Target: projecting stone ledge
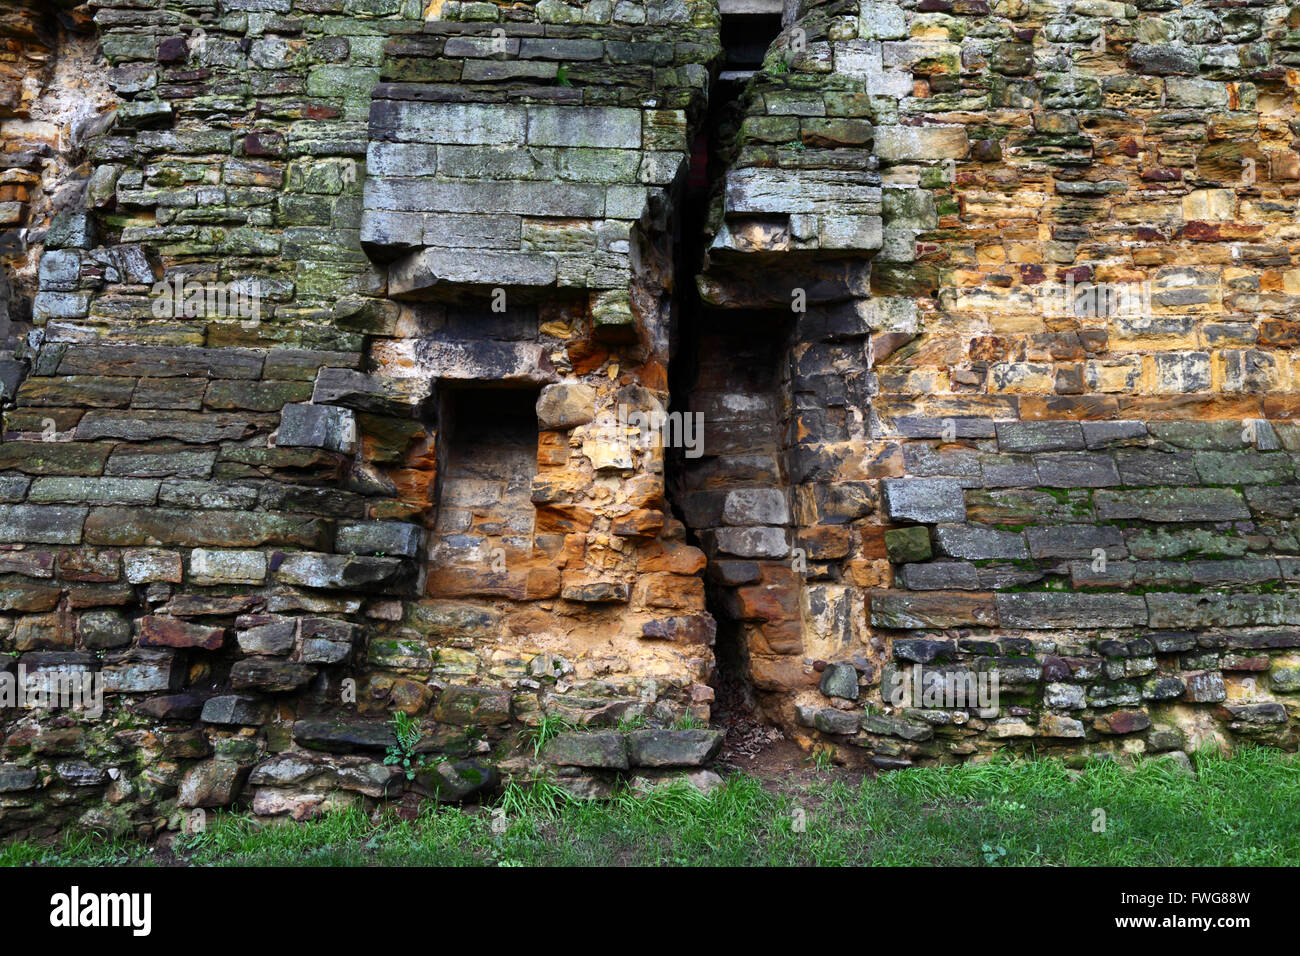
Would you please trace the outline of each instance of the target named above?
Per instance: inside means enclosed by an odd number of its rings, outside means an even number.
[[[554,367],[542,346],[533,342],[501,341],[489,339],[462,339],[439,335],[377,342],[372,349],[372,356],[381,368],[404,370],[405,375],[417,369],[419,377],[410,380],[410,387],[418,389],[421,382],[443,379],[455,381],[550,383],[557,379]]]
[[[465,250],[447,250],[430,248],[409,254],[389,266],[389,294],[394,297],[414,296],[448,286],[469,285],[506,288],[551,286],[557,282],[557,267],[555,258],[546,255],[518,252],[477,252]]]

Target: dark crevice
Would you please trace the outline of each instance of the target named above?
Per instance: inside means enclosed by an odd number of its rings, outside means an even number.
[[[781,27],[780,14],[723,14],[721,33],[724,52],[722,70],[711,86],[704,126],[693,143],[691,172],[680,198],[674,268],[676,277],[669,366],[670,412],[704,413],[704,456],[687,460],[682,449],[667,450],[665,484],[669,506],[686,527],[687,540],[710,556],[706,574],[706,607],[717,623],[713,687],[716,695],[715,718],[729,727],[752,723],[761,714],[752,682],[746,626],[734,614],[734,588],[725,584],[726,574],[719,574],[716,544],[708,538],[719,521],[702,517],[698,503],[702,496],[716,503],[727,488],[765,486],[786,489],[789,484],[784,465],[787,417],[779,397],[783,389],[789,317],[713,309],[702,302],[696,282],[705,260],[710,202],[721,186],[744,109],[744,95],[752,76]],[[704,389],[772,397],[762,420],[726,422],[700,393]],[[756,439],[766,445],[775,473],[761,480],[751,476],[722,474],[728,446]]]

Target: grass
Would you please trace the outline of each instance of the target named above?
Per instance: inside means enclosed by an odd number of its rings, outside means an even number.
[[[1143,762],[1133,770],[1099,760],[1076,772],[1053,760],[1005,761],[956,767],[910,769],[855,783],[823,781],[773,792],[751,776],[736,775],[707,797],[683,785],[661,787],[647,795],[626,790],[606,802],[578,803],[552,786],[508,787],[493,807],[466,810],[431,805],[411,822],[386,814],[376,823],[359,810],[342,811],[309,823],[259,827],[245,816],[219,813],[203,833],[176,841],[177,858],[194,865],[354,866],[359,865],[977,865],[1296,865],[1300,858],[1300,760],[1263,748],[1246,748],[1229,757],[1200,755],[1195,778],[1159,762]],[[16,842],[0,848],[1,865],[148,864],[159,857],[138,845],[77,834],[52,847]],[[1098,808],[1106,814],[1104,832],[1096,830]]]

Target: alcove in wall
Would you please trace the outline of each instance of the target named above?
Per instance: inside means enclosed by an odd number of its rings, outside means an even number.
[[[538,432],[536,413],[537,389],[460,385],[439,388],[438,404],[440,476],[438,484],[435,521],[430,543],[431,592],[511,596],[514,580],[509,571],[525,562],[532,552],[535,510],[530,496],[532,479],[536,473]]]

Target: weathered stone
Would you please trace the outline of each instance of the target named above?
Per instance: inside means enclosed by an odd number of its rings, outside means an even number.
[[[82,614],[78,621],[78,633],[84,645],[88,648],[96,650],[116,648],[128,645],[131,641],[131,624],[119,611],[103,609],[88,611]]]
[[[300,720],[293,725],[293,739],[302,746],[312,749],[341,753],[348,753],[358,750],[383,750],[396,744],[396,740],[390,728],[385,723],[337,720]]]
[[[885,544],[890,561],[897,563],[927,561],[932,555],[929,532],[925,527],[917,527],[886,530],[884,537]]]
[[[293,662],[261,657],[255,657],[237,661],[230,670],[231,686],[236,690],[259,690],[274,693],[286,693],[298,690],[312,681],[316,674],[315,668]]]
[[[106,654],[101,670],[105,691],[109,693],[139,693],[175,690],[184,674],[171,649],[149,649],[141,648],[120,651],[111,651]]]
[[[820,732],[832,734],[849,734],[856,733],[859,728],[860,717],[856,712],[843,711],[832,708],[822,708],[815,712],[813,719],[813,724]]]
[[[594,389],[584,384],[558,384],[545,387],[538,398],[536,408],[539,427],[545,429],[566,429],[592,422],[595,417],[596,394]]]
[[[877,627],[896,629],[975,626],[996,626],[998,620],[996,607],[992,595],[963,592],[874,592],[871,598],[871,623]]]
[[[0,793],[12,793],[35,789],[38,785],[39,775],[36,769],[8,763],[0,765]]]
[[[627,744],[622,734],[609,732],[593,732],[589,733],[564,733],[557,736],[546,745],[545,756],[550,763],[558,765],[603,769],[626,770],[629,766]]]
[[[396,584],[407,569],[399,558],[324,554],[303,552],[287,556],[274,573],[275,578],[286,583],[304,587],[340,590],[377,590]]]
[[[236,635],[240,650],[247,654],[263,654],[275,656],[289,653],[295,646],[297,631],[296,623],[292,619],[264,624],[239,631]]]
[[[249,771],[248,767],[220,759],[204,761],[190,768],[182,779],[177,796],[177,804],[182,807],[222,807],[231,805],[237,796]]]
[[[200,718],[204,723],[255,725],[266,723],[266,706],[257,698],[235,695],[225,695],[210,698],[204,702]]]
[[[169,647],[173,648],[190,647],[206,650],[215,650],[221,647],[224,641],[225,629],[198,624],[192,624],[173,618],[156,615],[150,615],[140,619],[138,626],[139,643],[141,647]]]
[[[854,700],[858,698],[859,690],[858,672],[852,664],[841,662],[828,664],[824,671],[819,686],[822,693],[828,696]]]
[[[935,530],[935,540],[941,553],[950,557],[977,560],[998,559],[1025,560],[1030,556],[1024,540],[1020,534],[973,524],[963,525],[939,525]]]
[[[783,492],[778,489],[742,489],[727,493],[723,506],[722,521],[729,525],[780,525],[789,521],[789,511]]]
[[[1142,597],[1134,595],[1100,595],[1045,592],[1020,592],[1016,593],[999,593],[995,597],[999,619],[1004,626],[1040,629],[1079,627],[1122,627],[1147,624],[1147,607]]]
[[[787,532],[783,528],[773,527],[735,527],[717,529],[716,540],[718,549],[724,553],[743,558],[782,558],[789,554],[790,548]]]
[[[461,803],[480,798],[496,789],[500,778],[495,768],[488,764],[469,760],[439,760],[429,769],[417,774],[416,783],[430,793],[440,802]]]
[[[721,748],[724,736],[720,731],[704,730],[637,730],[626,735],[630,766],[638,767],[702,766],[714,758]]]
[[[357,436],[356,416],[352,409],[320,404],[295,403],[285,405],[281,413],[280,423],[276,435],[276,445],[283,447],[301,447],[320,448],[349,455],[355,451]]]
[[[421,541],[420,529],[414,525],[395,522],[376,522],[367,524],[340,525],[336,538],[336,551],[347,554],[414,558],[418,552]]]
[[[896,520],[908,520],[927,523],[946,522],[961,522],[967,519],[963,493],[960,483],[954,479],[942,478],[916,478],[912,479],[886,479],[883,483],[885,509],[890,518]]]

